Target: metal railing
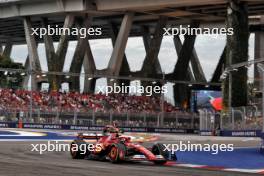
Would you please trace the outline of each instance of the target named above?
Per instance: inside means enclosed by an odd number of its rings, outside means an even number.
[[[165,112],[162,116],[162,112],[153,112],[149,113],[145,112],[136,113],[130,112],[116,112],[112,111],[106,112],[94,111],[92,110],[88,112],[68,111],[60,110],[44,111],[40,109],[32,109],[32,119],[29,110],[13,109],[0,109],[0,122],[15,122],[21,119],[25,123],[57,124],[78,125],[95,126],[99,126],[111,124],[116,123],[121,126],[134,127],[161,127],[183,129],[199,129],[199,118],[198,114],[194,113],[181,112],[169,113]]]
[[[243,107],[231,108],[231,110],[224,113],[214,112],[216,111],[210,111],[206,109],[202,109],[199,114],[200,116],[200,127],[199,125],[200,130],[212,130],[216,129],[229,130],[262,130],[263,118],[261,114],[261,113],[256,106],[249,106],[247,107]]]

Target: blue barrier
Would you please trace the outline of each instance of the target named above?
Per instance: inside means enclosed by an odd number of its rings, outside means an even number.
[[[17,128],[18,127],[17,123],[10,122],[4,123],[0,122],[0,128]]]
[[[260,153],[264,155],[264,133],[262,132],[261,136],[262,140],[260,149]]]
[[[239,137],[260,137],[264,138],[264,136],[261,130],[221,130],[218,135],[222,136]],[[200,130],[200,135],[203,136],[213,136],[216,134],[212,131],[208,130],[202,130],[201,132]]]
[[[214,136],[213,131],[209,130],[202,130],[198,133],[202,136],[213,136],[213,134]]]
[[[221,136],[226,136],[241,137],[261,137],[262,135],[262,131],[260,130],[223,130],[225,131],[221,131]]]

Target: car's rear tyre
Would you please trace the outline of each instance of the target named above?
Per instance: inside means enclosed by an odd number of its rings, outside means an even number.
[[[125,156],[126,148],[124,144],[121,144],[120,143],[112,145],[109,151],[108,156],[111,162],[114,163],[119,163],[124,160]]]
[[[70,148],[70,152],[73,159],[84,159],[86,155],[87,156],[89,154],[87,150],[87,143],[85,141],[81,140],[74,140],[71,144]]]
[[[158,143],[156,144],[152,147],[152,153],[155,155],[161,155],[163,156],[165,160],[158,160],[153,162],[156,164],[164,164],[168,161],[176,161],[177,159],[175,152],[174,154],[172,154],[168,151],[166,149],[164,145],[159,143]]]

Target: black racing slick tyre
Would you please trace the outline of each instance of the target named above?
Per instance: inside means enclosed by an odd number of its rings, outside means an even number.
[[[86,158],[84,157],[88,155],[87,147],[87,143],[85,141],[81,140],[75,140],[71,143],[70,148],[70,152],[73,159],[83,159]]]
[[[173,155],[170,151],[167,151],[164,145],[159,143],[158,143],[156,144],[152,147],[152,153],[155,155],[162,155],[166,161],[155,161],[156,164],[165,164],[167,160],[168,161],[176,161],[177,159],[175,152]]]
[[[126,146],[123,144],[120,143],[112,145],[109,151],[108,156],[111,162],[114,163],[119,163],[123,161],[124,161],[126,153]]]

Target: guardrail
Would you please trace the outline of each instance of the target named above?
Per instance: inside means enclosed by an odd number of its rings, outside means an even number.
[[[236,137],[259,137],[264,138],[262,130],[223,130],[215,131],[203,130],[198,133],[202,136],[219,136]]]

